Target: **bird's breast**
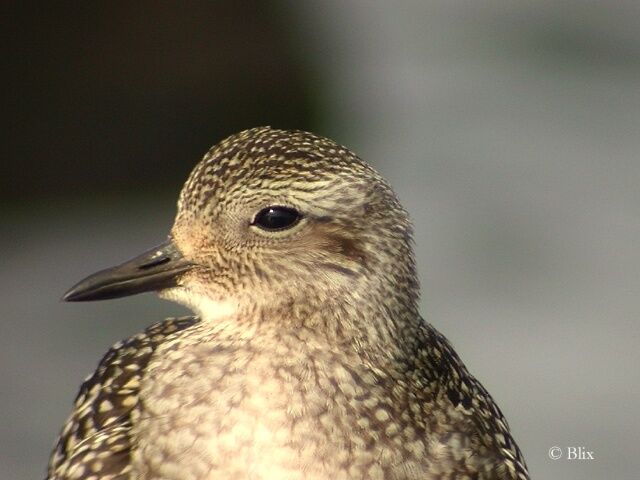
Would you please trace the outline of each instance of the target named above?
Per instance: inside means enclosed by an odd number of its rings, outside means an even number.
[[[258,346],[223,341],[198,343],[187,347],[179,342],[165,344],[155,353],[142,382],[141,401],[134,434],[137,444],[133,454],[134,472],[142,478],[187,479],[330,479],[384,479],[384,465],[403,463],[398,445],[383,442],[373,426],[402,434],[402,427],[393,424],[390,400],[374,390],[377,380],[372,373],[352,368],[353,360],[323,349],[289,349],[286,339],[279,338],[276,345],[262,338]],[[292,345],[300,345],[300,341],[291,341]]]
[[[187,345],[169,342],[156,351],[142,381],[140,407],[135,420],[133,464],[137,478],[174,480],[205,479],[296,479],[323,480],[339,478],[350,479],[385,479],[440,478],[425,476],[425,460],[434,446],[424,434],[428,428],[417,414],[416,406],[409,403],[401,383],[391,383],[344,353],[303,343],[281,337],[271,340],[262,338],[260,342],[205,341]]]

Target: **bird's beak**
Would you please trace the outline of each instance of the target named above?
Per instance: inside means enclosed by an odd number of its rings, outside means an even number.
[[[120,265],[100,271],[82,280],[65,293],[62,299],[66,301],[89,301],[109,299],[127,296],[149,291],[156,291],[176,286],[182,274],[195,266],[184,258],[173,242],[170,240]]]

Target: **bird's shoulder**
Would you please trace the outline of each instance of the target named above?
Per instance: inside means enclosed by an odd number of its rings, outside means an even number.
[[[504,478],[511,478],[519,480],[528,480],[529,476],[524,458],[517,444],[513,438],[507,421],[497,404],[481,383],[467,369],[465,365],[447,338],[430,325],[428,325],[430,340],[437,351],[438,361],[441,378],[439,394],[450,402],[451,407],[461,413],[473,427],[480,441],[489,451],[493,451],[499,459],[499,464]]]
[[[105,354],[95,371],[84,381],[75,400],[73,410],[63,428],[50,458],[47,478],[59,480],[70,478],[94,478],[98,479],[123,478],[129,465],[131,415],[138,403],[140,383],[148,363],[155,350],[171,336],[200,322],[198,317],[167,318],[150,326],[144,331],[117,343]]]

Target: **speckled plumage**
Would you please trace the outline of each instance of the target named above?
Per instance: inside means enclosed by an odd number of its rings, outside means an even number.
[[[181,193],[171,240],[194,267],[181,274],[176,285],[160,291],[161,296],[189,305],[201,318],[169,319],[116,346],[105,356],[95,374],[85,382],[50,461],[49,479],[93,478],[178,479],[351,479],[432,480],[457,479],[529,479],[525,463],[504,418],[489,394],[467,370],[446,339],[421,318],[417,310],[418,290],[408,217],[388,185],[374,170],[345,148],[309,133],[280,131],[264,127],[235,134],[211,149],[194,170]],[[302,221],[286,231],[264,232],[251,223],[257,211],[272,204],[291,207],[302,213]]]

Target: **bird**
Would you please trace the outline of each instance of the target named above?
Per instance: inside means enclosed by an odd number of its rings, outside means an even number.
[[[179,195],[176,218],[166,242],[122,264],[91,275],[72,287],[62,299],[73,302],[110,299],[146,292],[186,305],[195,315],[166,319],[113,346],[81,387],[49,461],[46,479],[118,479],[209,480],[213,479],[352,480],[530,479],[526,463],[502,412],[484,387],[468,370],[448,340],[420,315],[418,305],[420,290],[414,257],[412,223],[389,184],[377,171],[351,151],[329,139],[302,131],[257,127],[234,134],[211,148],[190,174]]]

